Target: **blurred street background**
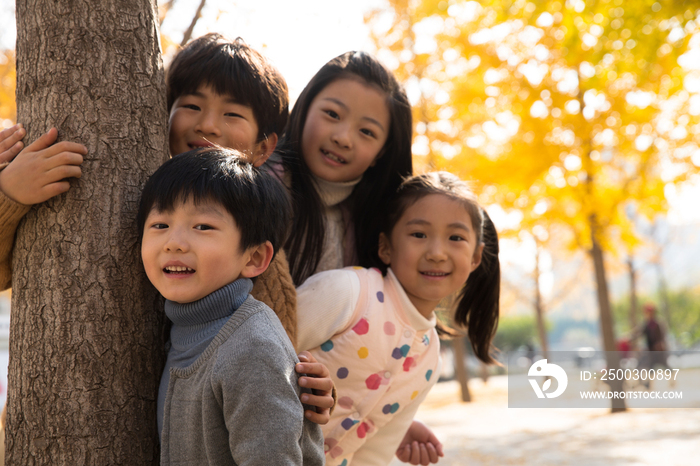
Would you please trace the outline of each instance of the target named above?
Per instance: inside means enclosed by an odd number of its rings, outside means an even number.
[[[696,466],[700,457],[700,407],[684,409],[633,409],[623,413],[610,414],[610,408],[590,409],[508,409],[506,376],[490,377],[485,384],[480,378],[471,380],[469,386],[473,401],[469,403],[462,402],[459,384],[455,381],[440,383],[433,389],[419,411],[416,417],[432,428],[445,447],[445,456],[438,464],[453,466],[482,466],[521,465],[544,466],[608,466],[613,465],[636,466]],[[395,459],[391,466],[405,464]]]

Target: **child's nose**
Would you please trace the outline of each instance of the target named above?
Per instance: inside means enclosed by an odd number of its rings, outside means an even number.
[[[164,245],[165,252],[187,252],[189,248],[188,244],[185,237],[179,232],[173,231],[169,237]]]
[[[339,146],[343,148],[350,148],[352,145],[350,134],[350,128],[346,125],[341,124],[337,126],[332,136],[332,141]]]
[[[205,112],[207,111],[201,113],[200,117],[197,122],[195,130],[208,135],[220,135],[219,120],[217,116],[214,112]]]
[[[446,260],[447,256],[446,254],[446,250],[442,241],[434,240],[429,243],[426,253],[426,259],[437,262]]]

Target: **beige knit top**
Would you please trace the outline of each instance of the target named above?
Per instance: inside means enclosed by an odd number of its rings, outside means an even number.
[[[346,224],[340,204],[348,198],[356,185],[360,182],[361,178],[346,182],[330,182],[314,176],[316,188],[325,209],[325,227],[324,242],[320,261],[314,273],[335,269],[339,269],[345,267],[344,258],[345,238],[351,225]]]

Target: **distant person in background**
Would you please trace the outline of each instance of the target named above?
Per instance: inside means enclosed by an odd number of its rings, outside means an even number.
[[[645,320],[642,331],[645,337],[647,345],[647,349],[650,351],[666,351],[667,349],[663,330],[655,317],[656,308],[654,304],[649,303],[644,306]]]
[[[655,315],[656,311],[656,306],[651,303],[647,303],[644,307],[645,321],[635,333],[635,336],[644,336],[646,341],[646,348],[648,353],[643,355],[640,361],[640,367],[645,368],[652,368],[659,365],[669,369],[667,362],[667,346],[664,331],[661,325],[656,319]]]

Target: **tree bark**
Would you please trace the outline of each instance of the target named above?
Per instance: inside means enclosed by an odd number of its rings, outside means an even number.
[[[161,302],[141,268],[135,218],[141,188],[149,175],[167,158],[167,118],[156,6],[152,0],[109,0],[45,2],[34,0],[17,0],[17,98],[18,120],[25,124],[28,144],[54,125],[59,128],[60,138],[84,143],[88,149],[81,180],[71,180],[71,191],[32,208],[18,229],[13,258],[13,285],[8,397],[7,464],[114,465],[159,464],[156,425],[156,396],[164,358],[163,345],[166,334]]]

